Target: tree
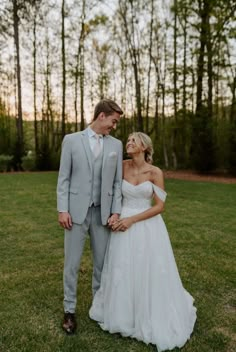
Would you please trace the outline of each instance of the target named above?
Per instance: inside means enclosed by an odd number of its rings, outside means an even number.
[[[232,95],[232,99],[230,111],[230,123],[229,142],[229,148],[230,146],[229,155],[229,168],[230,172],[234,175],[236,175],[236,72],[235,70],[234,75],[232,80],[231,89]]]
[[[136,25],[138,22],[137,15],[137,11],[139,7],[137,1],[132,1],[126,2],[128,1],[119,0],[119,14],[121,17],[122,23],[123,25],[125,38],[128,46],[128,49],[131,60],[134,75],[135,87],[135,92],[137,115],[137,128],[139,131],[143,131],[142,101],[141,85],[140,70],[140,60],[139,39],[139,34],[137,34],[137,30]]]
[[[86,23],[85,25],[86,12],[85,14],[86,1],[84,0],[82,2],[82,7],[80,20],[81,26],[80,32],[78,36],[79,37],[78,44],[77,54],[76,58],[75,77],[75,98],[74,102],[75,110],[75,129],[77,132],[78,126],[78,98],[77,94],[78,90],[78,80],[79,78],[80,96],[80,119],[81,117],[80,129],[83,130],[85,126],[84,107],[84,77],[85,73],[84,56],[84,44],[86,33]]]
[[[66,122],[65,124],[66,116],[66,89],[66,62],[65,43],[65,0],[62,0],[61,7],[61,45],[62,65],[62,110],[61,125],[61,129],[62,139],[65,135],[66,131]]]
[[[22,102],[21,78],[20,52],[19,37],[19,14],[20,4],[19,0],[12,0],[13,8],[13,17],[14,35],[14,39],[16,54],[16,67],[17,85],[17,89],[18,99],[17,103],[18,109],[18,115],[16,119],[17,135],[17,139],[14,156],[14,166],[16,170],[22,169],[22,156],[24,155],[24,151],[25,147],[24,144],[23,125]]]
[[[146,130],[148,134],[149,128],[149,119],[150,91],[151,72],[152,70],[152,58],[153,40],[153,34],[154,16],[154,0],[151,0],[151,14],[150,25],[149,40],[148,47],[149,59],[147,79],[147,89],[146,108]]]
[[[211,73],[212,65],[211,61],[212,57],[210,40],[211,42],[211,39],[209,23],[212,9],[211,4],[211,0],[198,0],[200,23],[199,50],[197,70],[197,82],[196,105],[195,117],[193,123],[193,129],[192,150],[194,167],[199,171],[204,172],[209,172],[215,168],[215,151],[213,138],[212,121],[212,82]],[[203,89],[204,67],[205,51],[207,47],[208,51],[208,96],[207,105],[203,101]]]

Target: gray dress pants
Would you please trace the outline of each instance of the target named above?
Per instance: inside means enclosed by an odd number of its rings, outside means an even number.
[[[95,207],[91,206],[88,210],[86,218],[83,224],[73,224],[72,229],[70,230],[65,229],[64,240],[64,252],[65,256],[64,265],[64,311],[67,312],[74,313],[76,308],[77,298],[77,293],[78,273],[81,259],[87,234],[90,234],[90,240],[93,257],[93,271],[92,286],[93,296],[100,286],[101,275],[110,230],[101,223],[101,210],[100,206]]]

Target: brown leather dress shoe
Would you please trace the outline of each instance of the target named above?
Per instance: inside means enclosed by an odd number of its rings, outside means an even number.
[[[65,315],[64,316],[63,325],[62,324],[63,329],[67,334],[71,334],[75,333],[76,327],[77,327],[76,318],[74,313],[67,312],[63,314]]]

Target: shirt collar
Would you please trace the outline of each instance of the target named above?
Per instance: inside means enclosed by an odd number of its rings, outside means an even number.
[[[88,133],[88,137],[90,138],[96,135],[95,131],[92,130],[91,127],[88,127],[87,129]]]
[[[91,138],[95,136],[96,134],[97,136],[97,134],[89,125],[87,129],[88,131],[88,137]],[[99,137],[101,138],[104,136],[102,134],[98,134]]]

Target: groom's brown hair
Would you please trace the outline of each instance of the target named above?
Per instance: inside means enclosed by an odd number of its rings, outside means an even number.
[[[116,102],[110,99],[103,99],[99,101],[95,107],[94,112],[93,121],[95,121],[100,113],[102,112],[107,116],[111,115],[116,112],[117,113],[121,115],[123,114],[123,112],[122,110]]]

